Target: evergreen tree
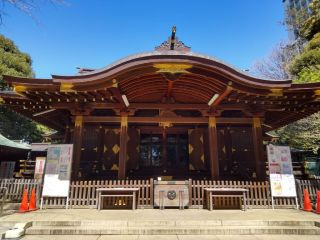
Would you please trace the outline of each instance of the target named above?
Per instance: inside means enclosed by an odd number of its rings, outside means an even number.
[[[7,85],[3,79],[3,75],[8,75],[24,77],[33,77],[34,75],[31,67],[32,63],[30,56],[24,53],[20,52],[13,42],[2,35],[0,35],[0,90],[10,90],[9,86]],[[8,109],[1,105],[0,106],[0,133],[6,137],[10,139],[22,139],[28,141],[34,142],[38,142],[42,140],[40,127],[34,122],[26,118],[19,114]]]

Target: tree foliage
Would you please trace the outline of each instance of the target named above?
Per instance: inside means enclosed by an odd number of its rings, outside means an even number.
[[[286,10],[286,18],[284,22],[284,23],[287,27],[289,31],[293,31],[298,37],[303,39],[310,40],[312,39],[314,35],[320,31],[320,0],[313,0],[309,5],[309,7],[310,11],[304,8],[298,9],[290,9],[290,8]]]
[[[314,37],[307,45],[302,53],[294,58],[289,67],[291,74],[295,76],[295,82],[297,83],[314,82],[320,81],[319,75],[320,69],[320,33],[316,33]]]
[[[33,73],[31,65],[32,63],[30,56],[24,53],[20,52],[13,42],[2,35],[0,35],[0,90],[8,90],[9,86],[5,83],[3,79],[3,75],[8,75],[26,77],[32,77]],[[42,132],[36,123],[0,105],[0,132],[5,136],[11,139],[23,139],[29,141],[41,141],[42,138],[41,135]]]
[[[316,153],[320,146],[320,114],[318,113],[312,115],[307,118],[302,119],[292,124],[287,125],[286,127],[280,128],[277,132],[280,137],[279,142],[283,144],[288,144],[293,147],[301,149],[312,150]]]
[[[8,88],[7,84],[3,80],[3,75],[8,75],[26,77],[33,77],[33,72],[31,67],[32,63],[31,57],[27,54],[20,52],[13,42],[2,35],[0,35],[0,89],[3,90]]]
[[[320,82],[320,9],[320,0],[315,0],[310,4],[312,13],[302,26],[301,31],[302,36],[309,40],[309,41],[302,53],[296,56],[292,61],[289,67],[290,72],[294,77],[294,83],[301,83]],[[288,125],[282,128],[277,131],[280,137],[279,141],[282,143],[286,143],[298,148],[308,149],[317,152],[320,148],[320,111],[310,116]]]
[[[308,40],[311,40],[316,33],[320,32],[320,0],[313,0],[310,4],[309,6],[311,11],[311,15],[306,19],[301,28],[301,35]]]

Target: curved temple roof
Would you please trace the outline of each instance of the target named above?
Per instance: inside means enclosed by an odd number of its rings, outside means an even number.
[[[7,76],[3,77],[15,90],[19,95],[12,93],[4,92],[0,93],[0,99],[15,110],[57,129],[63,129],[64,127],[61,121],[55,121],[55,117],[59,119],[61,115],[66,115],[68,110],[78,108],[85,108],[90,105],[90,109],[112,109],[118,111],[134,109],[158,109],[162,108],[183,109],[192,109],[199,110],[205,115],[216,109],[241,110],[250,116],[263,113],[265,120],[265,124],[270,129],[276,128],[309,115],[320,110],[319,100],[320,96],[320,83],[304,84],[292,84],[292,80],[270,80],[255,78],[224,63],[211,57],[190,52],[189,48],[184,47],[180,41],[180,47],[176,50],[165,49],[169,44],[162,44],[156,51],[129,56],[105,67],[97,70],[85,70],[80,74],[72,76],[66,76],[52,75],[52,79],[35,79]]]

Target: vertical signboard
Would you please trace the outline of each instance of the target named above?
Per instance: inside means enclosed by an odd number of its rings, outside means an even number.
[[[36,162],[34,175],[34,179],[42,179],[44,172],[45,163],[46,159],[45,157],[36,157]]]
[[[71,167],[73,151],[73,144],[60,144],[58,145],[52,145],[48,147],[47,154],[47,160],[45,170],[44,183],[41,202],[41,209],[42,207],[43,197],[67,197],[67,208],[68,206],[69,189],[70,183]]]
[[[282,146],[268,145],[267,148],[269,168],[270,184],[271,190],[272,204],[272,208],[274,208],[274,197],[294,197],[296,201],[297,207],[298,207],[297,201],[297,197],[295,183],[295,179],[293,173],[292,163],[291,156],[290,147],[286,146]]]

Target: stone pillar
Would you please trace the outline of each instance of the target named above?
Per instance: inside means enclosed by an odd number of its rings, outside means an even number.
[[[263,141],[263,137],[261,125],[261,118],[259,117],[253,117],[252,133],[253,137],[253,145],[255,160],[256,175],[257,179],[261,180],[265,178],[265,167]]]
[[[210,172],[211,178],[215,179],[219,179],[219,168],[218,149],[217,129],[216,122],[216,117],[209,116],[208,132],[209,142],[209,147],[210,165],[209,163],[210,168]]]
[[[128,116],[121,116],[120,133],[120,145],[119,162],[118,179],[125,179],[126,177],[126,172],[127,154],[127,150],[128,132]]]
[[[73,153],[72,172],[72,180],[75,180],[81,177],[81,173],[79,171],[81,155],[82,138],[83,128],[83,116],[79,115],[78,114],[75,118],[75,123],[73,139]]]

